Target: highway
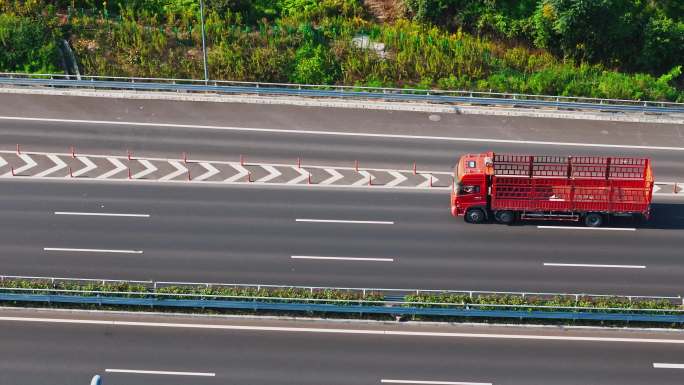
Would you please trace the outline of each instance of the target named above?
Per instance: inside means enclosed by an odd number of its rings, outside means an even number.
[[[3,275],[16,275],[205,282],[387,288],[568,292],[637,295],[682,295],[681,278],[684,272],[681,260],[684,202],[679,198],[659,198],[654,206],[654,219],[644,228],[634,229],[632,222],[614,223],[615,230],[595,230],[537,227],[537,223],[514,226],[468,224],[449,215],[447,192],[373,191],[244,185],[208,187],[189,184],[174,185],[25,180],[4,181],[0,196],[0,242],[3,252]],[[544,263],[615,265],[619,267],[548,266]],[[135,214],[130,217],[72,215],[81,213]],[[340,223],[334,221],[369,221],[373,223]],[[362,258],[329,260],[317,257]]]
[[[379,384],[556,385],[598,384],[605,385],[652,385],[681,384],[684,352],[684,339],[680,332],[636,332],[597,330],[564,330],[552,328],[524,328],[455,326],[441,327],[400,324],[332,323],[190,317],[133,316],[54,312],[32,312],[3,310],[0,314],[0,383],[16,385],[71,385],[88,384],[93,374],[101,374],[104,385],[179,385],[183,384],[286,385],[374,385]],[[672,368],[661,368],[662,364],[679,365]]]

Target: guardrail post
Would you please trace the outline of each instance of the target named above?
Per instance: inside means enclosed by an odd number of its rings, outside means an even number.
[[[359,164],[358,160],[355,160],[355,169],[357,173],[359,170]]]
[[[16,147],[16,151],[19,156],[21,154],[20,145],[21,144],[17,144]]]
[[[417,173],[417,165],[415,160],[413,163],[412,171],[413,169],[413,175],[415,176]]]

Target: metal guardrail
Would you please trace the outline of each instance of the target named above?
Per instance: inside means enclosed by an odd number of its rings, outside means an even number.
[[[25,86],[29,87],[82,88],[125,90],[135,90],[229,94],[279,95],[335,98],[388,100],[397,101],[418,101],[442,104],[466,104],[537,108],[548,108],[618,112],[633,112],[667,114],[684,113],[684,103],[652,101],[642,101],[526,94],[425,89],[324,85],[272,83],[185,79],[148,78],[93,76],[81,76],[81,80],[71,80],[69,75],[56,74],[0,73],[0,85]]]
[[[635,298],[665,300],[678,307],[666,309],[567,306],[519,304],[417,302],[387,298],[388,293],[406,293],[479,295],[479,293],[490,294],[523,295],[539,297],[540,293],[514,293],[467,291],[457,291],[382,289],[356,289],[282,286],[274,285],[207,284],[142,281],[130,281],[7,276],[0,276],[0,281],[30,280],[48,282],[54,285],[67,283],[78,284],[132,284],[141,285],[152,291],[115,291],[54,288],[0,287],[0,301],[84,304],[104,306],[108,305],[183,308],[202,308],[262,311],[278,311],[336,313],[381,314],[395,316],[424,316],[576,320],[630,321],[684,323],[684,305],[681,297],[621,297],[601,295],[591,298],[602,297],[620,298],[631,301]],[[354,291],[358,294],[375,293],[385,293],[386,297],[382,300],[353,299],[300,298],[248,295],[231,295],[204,293],[168,293],[156,291],[169,286],[190,286],[196,288],[226,287],[247,289],[270,288],[282,289],[317,290],[333,289]],[[541,293],[556,297],[587,298],[585,294]]]

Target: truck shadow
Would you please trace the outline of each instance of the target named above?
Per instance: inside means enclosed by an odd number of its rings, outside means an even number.
[[[651,217],[649,221],[638,225],[639,228],[654,229],[669,229],[680,230],[684,229],[684,204],[660,203],[652,203],[651,208]]]

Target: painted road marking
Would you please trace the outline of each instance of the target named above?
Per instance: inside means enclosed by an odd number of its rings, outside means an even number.
[[[0,116],[0,120],[37,121],[65,123],[76,123],[121,126],[188,128],[215,130],[271,133],[290,134],[301,134],[329,136],[365,137],[380,138],[425,140],[487,143],[502,143],[528,145],[562,146],[575,147],[610,148],[648,150],[684,151],[684,147],[656,146],[610,144],[565,142],[530,141],[522,140],[479,138],[455,137],[393,134],[367,133],[336,131],[296,130],[265,128],[257,128],[203,125],[134,122],[126,121],[112,121],[90,120],[43,118]]]
[[[291,256],[291,259],[300,259],[323,260],[337,260],[358,261],[362,261],[383,262],[393,262],[395,258],[378,258],[356,257],[342,257],[320,256]]]
[[[206,169],[207,169],[207,172],[195,178],[196,181],[199,181],[207,179],[215,175],[220,173],[221,172],[210,163],[206,162],[200,162],[199,164]]]
[[[357,172],[363,177],[350,185],[353,186],[361,186],[365,184],[372,184],[372,180],[376,179],[375,177],[371,175],[368,171],[360,170]]]
[[[223,330],[238,331],[262,331],[267,332],[335,334],[370,335],[422,337],[457,338],[500,339],[521,340],[556,341],[595,342],[664,344],[684,345],[684,338],[678,339],[652,338],[614,337],[552,335],[518,334],[484,333],[445,332],[411,331],[406,331],[375,329],[308,328],[292,327],[257,326],[184,323],[151,322],[108,320],[98,320],[66,318],[17,317],[6,316],[0,316],[0,321],[27,323],[25,322],[41,323],[95,325],[110,326],[193,329]]]
[[[543,226],[541,225],[536,227],[539,229],[561,229],[584,230],[592,230],[613,231],[636,231],[636,228],[618,228],[596,227],[590,227],[568,226]]]
[[[47,155],[48,158],[54,163],[55,163],[55,166],[45,170],[35,175],[35,177],[43,177],[53,173],[67,167],[67,164],[62,161],[57,155]]]
[[[303,222],[326,223],[333,223],[356,224],[386,224],[390,225],[394,224],[394,221],[374,221],[352,220],[342,220],[320,219],[296,219],[295,222]]]
[[[674,369],[684,369],[684,364],[666,363],[653,363],[653,367],[655,368]]]
[[[238,173],[229,178],[228,178],[223,182],[230,183],[238,183],[238,180],[242,178],[247,177],[249,174],[249,170],[248,170],[239,163],[232,163],[232,162],[228,164],[239,172]]]
[[[144,217],[149,218],[151,214],[140,214],[118,213],[112,213],[90,212],[73,212],[55,211],[54,214],[57,215],[63,215],[86,216],[100,216],[123,217]]]
[[[168,162],[177,170],[166,175],[158,180],[163,181],[170,180],[179,176],[183,174],[187,173],[188,170],[178,161],[176,160],[169,160]]]
[[[153,164],[149,161],[144,159],[135,159],[138,160],[145,168],[145,170],[143,170],[135,174],[130,178],[132,179],[137,179],[141,178],[158,170],[158,168]]]
[[[647,267],[644,265],[614,265],[592,264],[576,264],[554,263],[543,263],[544,266],[568,267],[579,267],[602,268],[615,268],[638,269],[644,269]]]
[[[144,252],[141,250],[126,250],[104,249],[93,249],[71,248],[44,248],[44,251],[58,251],[81,252],[105,253],[120,253],[137,254],[141,254]]]
[[[127,170],[127,166],[123,164],[120,160],[114,157],[107,157],[108,161],[115,165],[115,169],[109,171],[95,178],[98,179],[103,179],[108,178],[120,172]]]
[[[14,170],[14,174],[17,175],[36,166],[37,164],[29,155],[25,154],[20,154],[19,156],[25,163],[26,164]],[[12,176],[12,171],[5,173],[4,176]]]
[[[286,183],[288,184],[297,184],[308,180],[310,174],[304,169],[300,167],[295,166],[291,166],[291,168],[295,171],[300,174],[299,176]]]
[[[388,173],[392,175],[395,179],[384,185],[387,187],[392,187],[400,184],[407,180],[408,178],[402,174],[396,171],[389,171]]]
[[[282,173],[277,170],[274,166],[266,165],[258,165],[269,172],[269,174],[255,181],[257,183],[265,183],[277,177],[282,175]]]
[[[97,168],[97,166],[87,157],[81,156],[79,156],[76,158],[86,165],[83,168],[73,172],[71,175],[67,175],[66,177],[77,177]]]
[[[170,375],[183,376],[194,376],[215,377],[215,373],[195,372],[164,371],[141,370],[123,369],[105,369],[105,372],[110,373],[119,373],[142,374]]]
[[[381,379],[380,383],[403,384],[413,384],[436,385],[493,385],[492,383],[470,382],[464,382],[442,381],[438,381],[416,380],[408,380],[386,379]]]
[[[325,168],[324,170],[330,174],[331,175],[333,175],[331,177],[324,180],[324,181],[320,182],[321,185],[329,185],[343,178],[344,176],[335,169],[331,168]]]

